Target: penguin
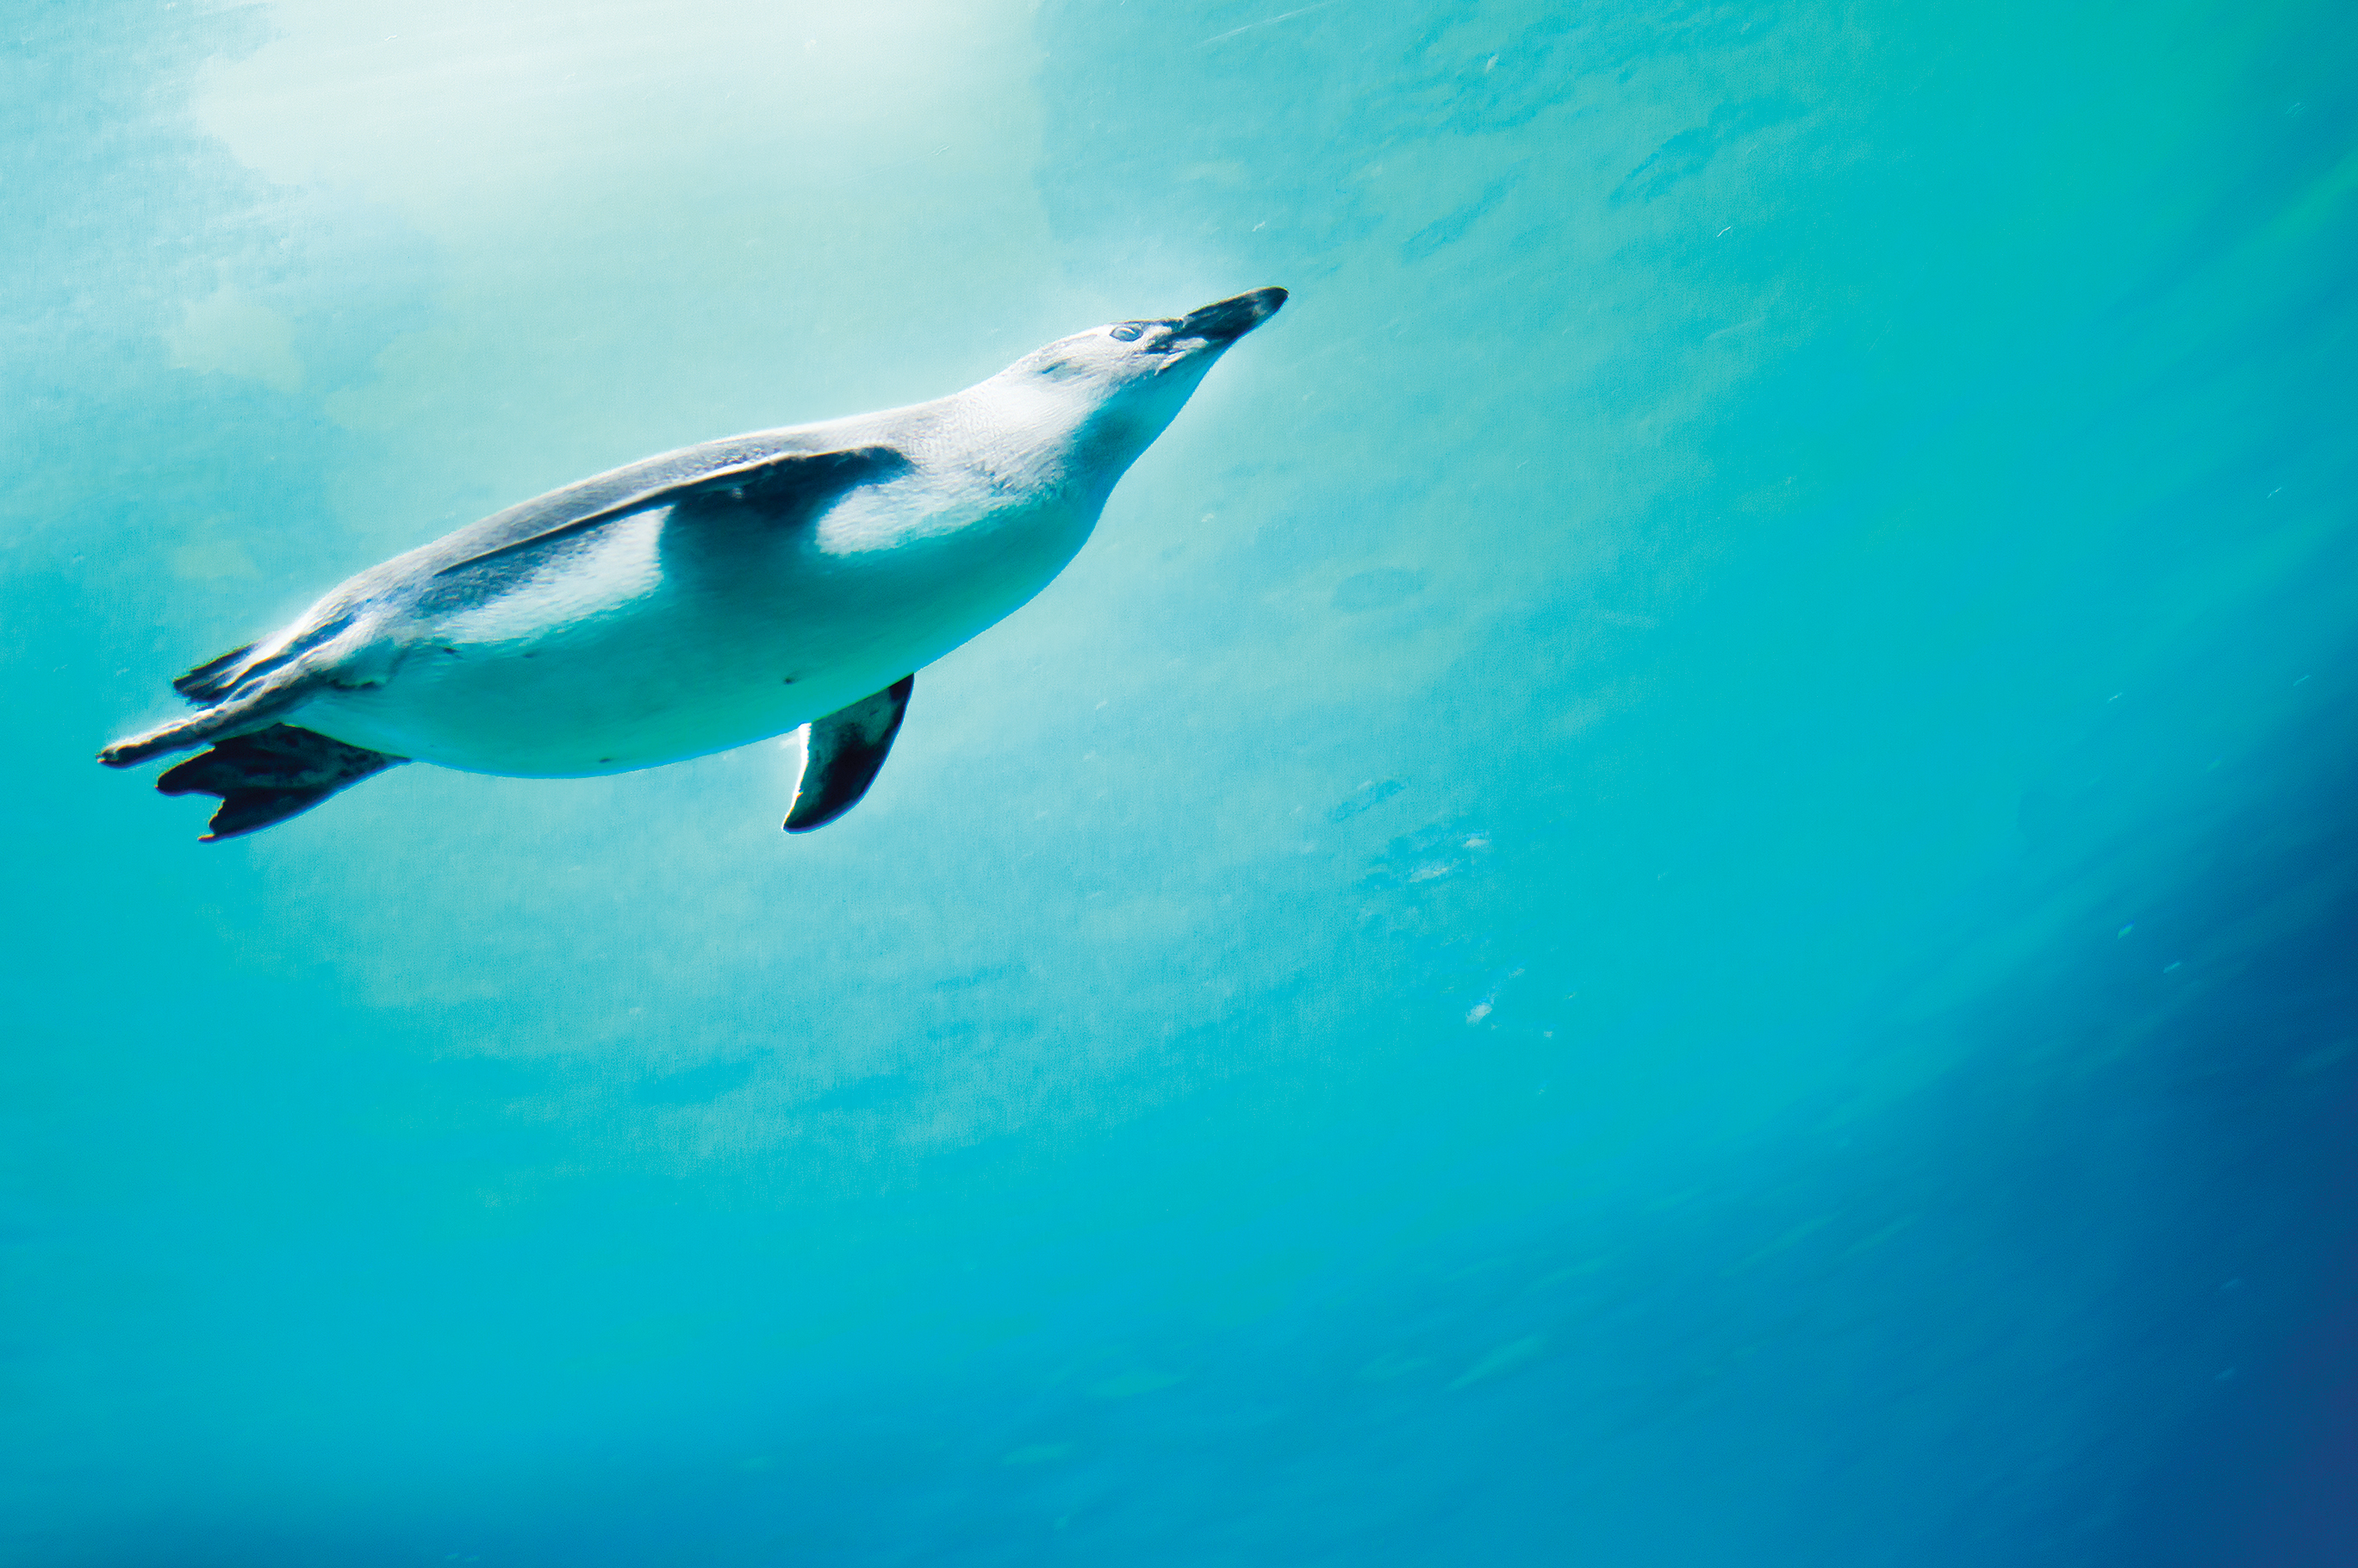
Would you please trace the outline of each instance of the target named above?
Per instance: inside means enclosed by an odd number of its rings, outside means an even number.
[[[1287,291],[1272,286],[1174,317],[1111,323],[1053,341],[968,389],[911,406],[723,438],[649,458],[526,501],[346,579],[280,631],[189,670],[172,684],[198,712],[105,747],[99,761],[114,769],[205,746],[159,776],[161,793],[218,796],[205,841],[230,839],[279,823],[395,763],[415,761],[472,773],[545,778],[595,776],[663,765],[802,730],[805,762],[784,827],[803,834],[838,818],[864,795],[892,748],[921,669],[1017,610],[1052,581],[1087,542],[1117,481],[1171,422],[1216,361],[1282,307]]]

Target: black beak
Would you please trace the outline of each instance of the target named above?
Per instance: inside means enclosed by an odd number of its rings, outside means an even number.
[[[1289,297],[1286,289],[1269,286],[1200,308],[1175,323],[1177,339],[1198,338],[1218,345],[1232,342],[1271,318]]]

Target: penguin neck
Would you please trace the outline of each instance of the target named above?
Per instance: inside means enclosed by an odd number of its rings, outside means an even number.
[[[990,482],[1001,492],[1030,492],[1044,498],[1053,492],[1094,510],[1103,503],[1118,481],[1168,421],[1168,417],[1141,421],[1134,410],[1085,395],[1085,388],[1040,383],[1033,378],[1001,377],[983,383],[966,395],[967,416],[960,421],[979,440]]]

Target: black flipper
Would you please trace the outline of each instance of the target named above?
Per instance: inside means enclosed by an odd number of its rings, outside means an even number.
[[[249,833],[294,816],[340,791],[404,759],[353,746],[295,726],[279,724],[215,742],[208,751],[165,772],[156,784],[166,795],[211,794],[222,799],[200,841],[218,841]]]
[[[898,449],[883,445],[773,455],[725,467],[686,480],[657,482],[583,514],[564,519],[438,568],[434,575],[443,576],[518,551],[535,547],[641,512],[674,505],[691,497],[727,492],[781,514],[808,511],[859,483],[908,468],[908,460]]]
[[[791,833],[809,832],[836,819],[862,799],[882,765],[903,719],[914,685],[914,674],[879,692],[816,720],[806,727],[805,764],[784,829]]]

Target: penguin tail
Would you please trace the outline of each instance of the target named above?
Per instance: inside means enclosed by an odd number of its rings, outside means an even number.
[[[189,702],[208,706],[229,695],[235,686],[252,673],[248,666],[258,643],[247,643],[190,670],[171,681],[172,688]]]
[[[277,724],[213,741],[209,750],[168,770],[156,781],[158,791],[167,795],[212,795],[221,800],[200,841],[217,841],[244,835],[293,817],[339,792],[405,759],[354,746],[293,725]]]
[[[98,760],[106,766],[121,769],[175,752],[260,730],[308,698],[323,684],[333,678],[334,663],[329,654],[313,653],[298,658],[270,660],[266,672],[253,668],[234,683],[236,689],[224,698],[197,713],[110,745],[99,752]],[[211,666],[201,666],[190,676],[200,676]]]

